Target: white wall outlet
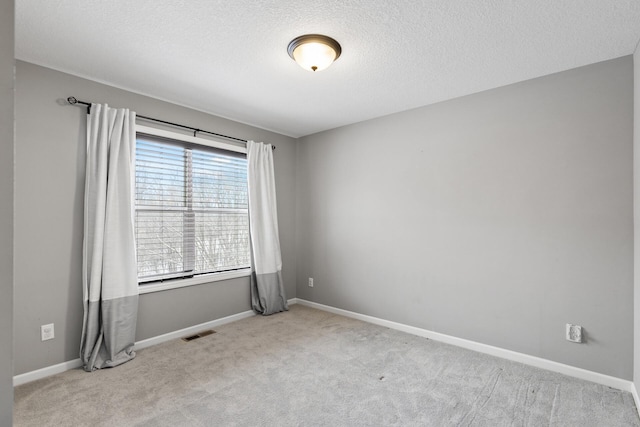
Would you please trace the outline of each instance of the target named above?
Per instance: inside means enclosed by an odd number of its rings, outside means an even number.
[[[41,340],[44,341],[54,339],[54,324],[52,323],[53,324],[41,325]]]
[[[566,340],[577,343],[582,343],[582,327],[578,325],[568,324],[566,324]]]
[[[308,286],[310,287],[314,287],[314,285],[313,278],[309,278],[308,281]]]

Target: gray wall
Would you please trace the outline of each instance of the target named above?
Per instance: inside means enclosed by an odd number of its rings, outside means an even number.
[[[275,161],[280,231],[283,256],[283,273],[288,298],[295,297],[296,263],[294,231],[295,211],[295,139],[79,78],[24,62],[18,61],[16,78],[15,255],[15,375],[78,358],[82,320],[81,254],[82,244],[86,109],[67,105],[62,101],[71,95],[83,100],[130,108],[142,115],[168,120],[242,138],[276,144]],[[140,340],[237,313],[250,309],[248,279],[244,278],[143,295],[141,299],[136,339]],[[55,323],[56,339],[40,342],[40,324]]]
[[[13,0],[1,0],[0,5],[0,201],[0,269],[0,426],[8,426],[12,424],[13,384],[12,380],[13,348],[12,326],[13,322],[13,197],[14,123],[13,103],[14,99],[14,4]]]
[[[634,378],[633,380],[637,390],[640,390],[640,185],[636,184],[634,187],[634,242],[635,246],[634,255]],[[634,183],[638,183],[640,179],[640,44],[633,55],[634,67],[634,130],[633,141],[634,163]]]
[[[67,96],[131,108],[143,114],[275,144],[276,178],[285,281],[289,298],[298,297],[537,356],[631,380],[633,365],[632,110],[632,58],[626,57],[302,138],[297,145],[294,139],[23,62],[17,64],[15,203],[15,375],[77,358],[82,316],[81,264],[82,196],[84,177],[84,109],[63,104]],[[247,279],[239,279],[140,296],[139,340],[250,309]],[[580,346],[564,341],[564,323],[583,324],[589,339]],[[42,343],[39,337],[39,325],[55,322],[57,339]],[[0,232],[11,229],[11,218],[0,215]],[[315,288],[307,288],[307,277],[315,277]]]
[[[543,358],[626,379],[633,378],[633,234],[632,133],[633,127],[632,60],[629,56],[305,137],[299,141],[297,156],[297,297]],[[587,334],[587,344],[572,344],[564,340],[565,323],[582,324]],[[315,277],[314,288],[307,287],[307,277]]]

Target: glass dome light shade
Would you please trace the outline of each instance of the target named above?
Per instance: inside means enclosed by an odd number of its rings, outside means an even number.
[[[309,71],[319,71],[327,68],[341,55],[341,48],[337,41],[326,36],[318,35],[305,35],[296,38],[289,44],[288,51],[289,55],[303,68]]]

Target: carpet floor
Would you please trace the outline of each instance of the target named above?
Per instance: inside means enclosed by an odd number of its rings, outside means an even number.
[[[256,316],[219,327],[217,333],[188,342],[176,340],[138,351],[136,359],[119,367],[88,373],[78,369],[15,387],[14,426],[379,426],[640,426],[632,395],[626,392],[482,354],[382,327],[294,304],[288,312],[266,317]]]

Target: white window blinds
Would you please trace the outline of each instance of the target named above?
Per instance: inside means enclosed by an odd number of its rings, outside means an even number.
[[[160,137],[138,133],[136,144],[136,202],[135,223],[139,283],[217,272],[231,271],[250,267],[246,156],[239,153],[185,143]]]

